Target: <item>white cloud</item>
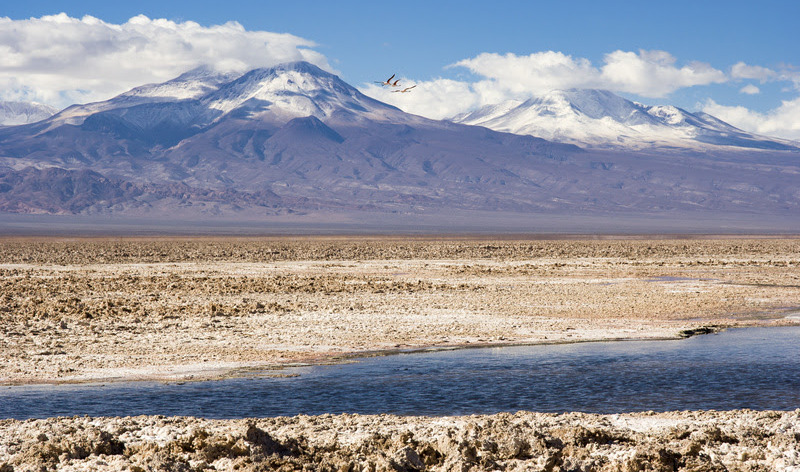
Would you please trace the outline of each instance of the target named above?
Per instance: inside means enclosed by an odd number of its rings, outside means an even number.
[[[168,80],[200,64],[209,64],[223,70],[243,69],[268,66],[287,61],[306,60],[328,70],[332,69],[323,55],[311,49],[316,43],[293,35],[259,31],[246,31],[237,21],[206,27],[190,21],[180,23],[164,19],[151,19],[142,15],[134,17],[123,24],[113,24],[88,16],[78,19],[62,14],[21,20],[0,17],[0,99],[37,101],[63,107],[72,103],[105,99],[139,85]]]
[[[450,67],[465,67],[475,74],[485,77],[488,82],[481,85],[485,90],[490,86],[507,95],[529,95],[533,91],[544,91],[563,88],[582,88],[599,86],[600,71],[593,67],[589,59],[575,58],[560,52],[546,51],[531,54],[527,56],[520,56],[510,53],[503,55],[492,53],[483,53],[473,58],[460,61]]]
[[[727,81],[726,74],[704,63],[694,62],[679,68],[676,60],[669,52],[641,50],[637,52],[616,51],[605,55],[603,67],[596,67],[588,59],[576,57],[553,51],[539,52],[527,55],[484,53],[472,58],[462,60],[448,67],[464,67],[482,78],[475,82],[447,81],[443,79],[421,82],[413,97],[408,94],[394,94],[370,84],[361,90],[378,99],[394,104],[405,111],[437,119],[447,117],[484,105],[497,103],[510,99],[522,100],[554,89],[595,88],[631,93],[647,97],[662,97],[680,88]]]
[[[741,93],[752,95],[758,94],[760,93],[760,89],[756,86],[752,84],[748,84],[739,90],[740,94]]]
[[[747,79],[758,80],[762,83],[777,77],[778,75],[774,70],[760,66],[754,66],[748,65],[743,62],[738,62],[731,67],[731,77],[735,79]]]
[[[795,89],[800,91],[800,71],[795,67],[790,66],[786,66],[780,73],[777,80],[787,81],[792,82]]]
[[[681,88],[725,82],[727,79],[724,73],[703,62],[692,62],[685,66],[679,68],[675,66],[676,60],[671,54],[664,51],[641,51],[637,54],[633,52],[616,51],[606,55],[604,59],[605,64],[602,68],[601,83],[603,88],[615,91],[633,93],[641,96],[659,98]]]
[[[494,82],[496,87],[514,94],[528,95],[555,89],[578,88],[599,88],[622,92],[634,93],[645,97],[661,97],[680,88],[724,82],[726,78],[724,73],[704,63],[694,62],[680,68],[675,65],[676,59],[665,51],[651,51],[641,50],[637,53],[618,50],[605,55],[603,67],[595,67],[588,59],[569,56],[559,52],[549,51],[536,53],[526,56],[511,54],[502,55],[485,53],[470,59],[460,61],[454,66],[461,66]]]
[[[800,140],[800,97],[791,100],[783,101],[780,106],[765,113],[759,113],[742,106],[729,106],[721,105],[710,99],[703,105],[703,111],[744,130],[761,134],[795,140]]]
[[[452,116],[464,110],[481,106],[485,104],[480,101],[480,94],[476,92],[469,83],[441,78],[421,83],[407,93],[393,92],[401,88],[390,88],[372,84],[367,85],[361,88],[362,93],[384,102],[391,104],[405,111],[434,119],[440,119]],[[401,77],[400,86],[407,87],[414,85],[413,81]]]

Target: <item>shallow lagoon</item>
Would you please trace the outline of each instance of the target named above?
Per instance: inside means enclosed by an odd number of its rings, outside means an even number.
[[[523,410],[547,412],[579,411],[599,413],[709,409],[726,410],[731,409],[792,410],[800,407],[800,327],[732,329],[721,333],[680,340],[607,342],[472,349],[404,354],[364,359],[348,364],[297,368],[286,371],[297,377],[257,377],[179,384],[145,382],[90,385],[3,387],[0,391],[0,418],[36,418],[79,415],[105,416],[150,415],[184,415],[220,418],[336,413],[424,415],[461,415]]]

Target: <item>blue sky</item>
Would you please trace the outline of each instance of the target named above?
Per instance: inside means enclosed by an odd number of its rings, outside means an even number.
[[[395,73],[407,83],[418,83],[442,98],[442,104],[421,93],[404,99],[410,111],[431,115],[457,110],[459,103],[473,107],[501,98],[521,98],[529,88],[568,86],[597,86],[649,104],[673,104],[693,111],[704,109],[751,130],[800,139],[800,60],[800,2],[767,0],[761,2],[681,0],[667,2],[597,1],[501,1],[488,2],[424,1],[239,1],[217,2],[159,1],[115,2],[93,1],[11,1],[0,10],[0,15],[12,20],[6,35],[25,20],[63,12],[76,20],[88,15],[113,25],[121,25],[138,15],[180,23],[192,21],[205,28],[234,20],[249,32],[286,33],[315,44],[291,46],[314,51],[345,80],[367,92],[381,93],[366,85]],[[651,60],[661,65],[652,79],[644,75],[633,81],[618,76]],[[561,74],[539,82],[532,78],[558,72],[541,69],[554,60],[562,61]],[[95,90],[89,83],[81,93],[92,100],[113,89],[110,85]],[[0,54],[0,73],[18,73],[21,84],[25,72],[3,62]],[[611,57],[618,70],[616,77],[604,69]],[[170,73],[166,67],[154,67],[154,81],[162,79],[157,72]],[[74,91],[61,93],[61,101],[81,96]],[[27,96],[37,97],[35,86],[28,86]],[[377,98],[400,100],[399,94]],[[590,78],[578,80],[573,76],[582,74]],[[0,29],[0,50],[4,42]]]

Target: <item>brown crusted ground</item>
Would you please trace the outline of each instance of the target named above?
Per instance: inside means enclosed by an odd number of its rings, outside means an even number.
[[[350,472],[373,471],[792,471],[800,469],[800,412],[758,412],[756,411],[644,413],[614,415],[518,413],[481,416],[436,418],[356,415],[228,420],[144,416],[108,418],[77,417],[22,421],[0,420],[0,471],[58,470],[73,471],[261,471],[265,470]]]
[[[371,238],[195,239],[80,239],[76,240],[0,239],[0,384],[94,380],[99,379],[210,378],[297,362],[323,361],[333,357],[387,349],[435,346],[557,342],[604,339],[676,337],[683,331],[709,326],[796,324],[800,295],[800,239],[711,239],[567,240],[539,241]]]

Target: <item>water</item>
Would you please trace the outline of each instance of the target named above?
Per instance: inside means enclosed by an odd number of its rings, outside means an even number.
[[[14,387],[0,387],[0,418],[24,418],[79,415],[106,416],[150,414],[198,416],[220,418],[335,413],[426,415],[455,415],[524,410],[550,412],[577,411],[605,413],[653,410],[715,409],[720,410],[743,408],[789,410],[800,408],[800,327],[739,329],[682,340],[590,343],[558,345],[477,349],[397,355],[363,360],[352,364],[293,369],[298,378],[250,378],[180,384],[142,382],[99,385]]]

